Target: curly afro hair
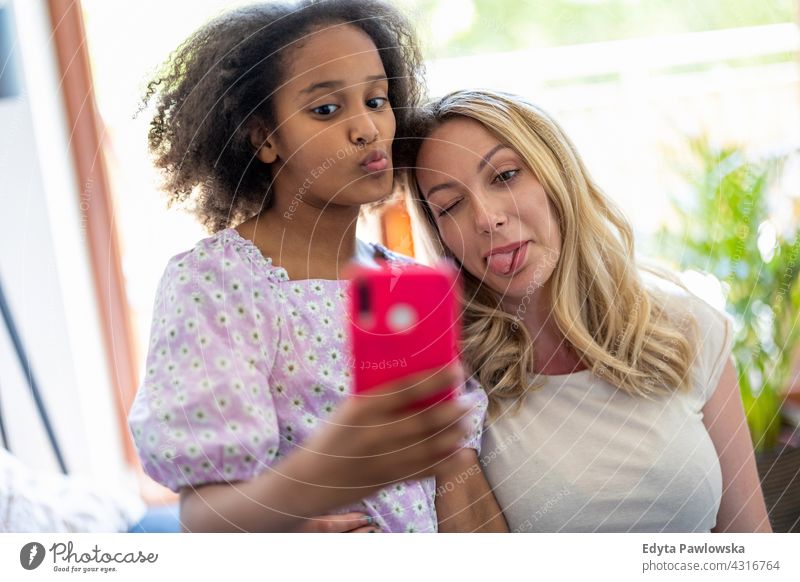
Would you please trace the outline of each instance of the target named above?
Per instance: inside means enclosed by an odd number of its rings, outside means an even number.
[[[249,132],[255,122],[275,128],[272,96],[284,80],[284,70],[292,48],[309,32],[331,24],[347,23],[360,29],[370,36],[377,48],[389,81],[388,96],[397,120],[396,144],[406,135],[410,112],[418,105],[423,90],[421,57],[412,28],[395,9],[377,0],[305,0],[296,4],[275,3],[254,5],[230,11],[216,18],[197,31],[173,52],[158,74],[149,82],[143,100],[143,107],[154,105],[155,111],[149,127],[148,142],[156,167],[162,170],[169,205],[178,204],[190,210],[210,233],[236,225],[271,206],[271,167],[258,161],[249,139]]]

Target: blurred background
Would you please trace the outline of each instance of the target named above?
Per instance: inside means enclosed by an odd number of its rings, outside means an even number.
[[[640,254],[687,271],[694,287],[736,318],[740,379],[747,385],[754,442],[766,451],[792,442],[798,409],[784,402],[795,380],[800,206],[800,0],[397,0],[418,28],[425,51],[429,93],[434,96],[465,87],[485,87],[523,94],[551,112],[575,142],[596,181],[620,205],[635,227]],[[55,471],[57,466],[25,378],[35,375],[70,472],[98,478],[111,475],[137,482],[149,503],[173,499],[140,473],[124,420],[142,373],[156,286],[168,259],[207,235],[189,216],[166,208],[146,147],[148,111],[137,114],[146,81],[179,43],[199,26],[226,9],[249,2],[162,0],[0,0],[0,279],[30,365],[28,373],[18,362],[10,334],[0,331],[0,395],[7,446],[37,471]],[[413,255],[414,247],[401,201],[376,207],[360,226],[360,235]]]

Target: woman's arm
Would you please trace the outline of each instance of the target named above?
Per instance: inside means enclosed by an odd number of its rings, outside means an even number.
[[[440,533],[461,532],[508,532],[508,527],[502,512],[479,465],[476,450],[465,447],[456,453],[449,464],[443,467],[443,471],[436,474],[437,493],[435,501]]]
[[[722,497],[714,532],[772,532],[770,525],[756,467],[754,454],[749,431],[746,421],[736,372],[733,362],[730,358],[726,364],[716,390],[703,408],[704,422],[719,457],[722,473]]]
[[[352,396],[344,402],[324,428],[273,466],[249,481],[210,484],[181,490],[181,526],[188,531],[244,531],[273,532],[292,531],[307,522],[307,518],[319,515],[360,499],[390,483],[430,475],[450,463],[446,458],[456,452],[469,429],[462,420],[468,409],[456,400],[442,403],[420,412],[410,411],[410,405],[460,381],[464,374],[456,365],[433,372],[427,371],[413,375],[370,392],[368,396]]]

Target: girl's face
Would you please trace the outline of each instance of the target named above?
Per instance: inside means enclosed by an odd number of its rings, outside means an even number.
[[[388,83],[382,62],[371,38],[358,28],[344,24],[311,33],[294,49],[289,50],[286,66],[286,81],[276,93],[273,102],[277,126],[268,138],[268,147],[260,149],[259,158],[272,164],[277,203],[295,208],[300,201],[321,209],[329,205],[353,206],[375,201],[390,194],[393,182],[391,148],[395,130],[395,117],[388,99]]]
[[[511,299],[519,299],[533,294],[550,280],[561,250],[560,230],[553,209],[542,186],[515,151],[503,144],[481,124],[469,118],[457,118],[446,121],[436,128],[420,149],[417,161],[416,177],[423,196],[430,208],[443,242],[466,270],[493,290]]]

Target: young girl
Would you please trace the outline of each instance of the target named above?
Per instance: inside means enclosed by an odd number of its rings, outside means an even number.
[[[519,97],[485,91],[459,91],[431,105],[419,117],[408,157],[415,170],[412,182],[412,206],[437,253],[452,257],[462,266],[466,285],[465,363],[489,393],[491,417],[485,432],[483,466],[512,531],[770,531],[730,351],[732,339],[731,321],[699,299],[663,277],[644,281],[635,262],[632,231],[625,217],[593,183],[570,140],[548,115]]]
[[[475,471],[486,395],[470,385],[459,402],[445,403],[415,415],[401,412],[410,402],[460,380],[458,369],[435,370],[379,389],[372,398],[352,398],[342,269],[350,260],[399,259],[384,248],[355,240],[355,227],[360,205],[387,197],[393,185],[392,145],[406,131],[407,111],[416,101],[419,58],[409,28],[393,9],[375,2],[345,0],[254,6],[225,14],[204,27],[179,48],[166,72],[150,85],[148,97],[159,94],[149,139],[158,166],[165,171],[172,203],[191,200],[195,214],[214,234],[169,262],[157,293],[146,375],[130,414],[130,424],[146,473],[181,495],[181,516],[185,529],[219,531],[424,531],[502,528],[505,524],[481,473]],[[448,496],[437,496],[433,474],[446,481]],[[343,517],[306,521],[329,510]],[[455,480],[466,469],[472,477]]]

